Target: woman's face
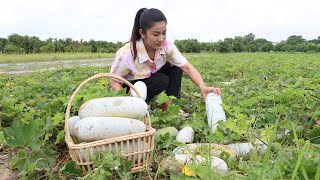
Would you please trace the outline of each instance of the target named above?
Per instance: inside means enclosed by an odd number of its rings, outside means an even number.
[[[164,21],[160,21],[162,22],[157,22],[150,28],[146,30],[146,34],[145,32],[144,34],[140,28],[140,34],[147,49],[149,49],[151,48],[155,50],[161,49],[164,41],[166,38],[166,27],[167,23]]]

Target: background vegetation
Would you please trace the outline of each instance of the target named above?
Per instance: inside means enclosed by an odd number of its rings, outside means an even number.
[[[256,38],[254,34],[250,33],[244,36],[237,36],[233,38],[226,38],[217,42],[199,42],[195,39],[177,40],[175,42],[180,51],[188,53],[192,52],[197,53],[202,51],[227,53],[232,52],[310,52],[308,53],[320,52],[320,35],[317,39],[307,40],[298,35],[293,35],[282,41],[278,42],[272,42],[263,38]],[[5,38],[0,38],[0,53],[11,54],[49,53],[73,52],[103,53],[114,53],[124,44],[121,42],[114,43],[112,42],[89,40],[91,41],[75,40],[68,38],[64,39],[50,38],[46,40],[41,40],[35,36],[24,36],[16,34],[12,34]]]

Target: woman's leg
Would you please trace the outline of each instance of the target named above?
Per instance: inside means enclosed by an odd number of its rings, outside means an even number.
[[[168,75],[169,79],[169,83],[167,88],[166,90],[166,94],[169,96],[174,96],[178,98],[180,98],[181,94],[181,84],[183,72],[180,68],[176,66],[172,66],[168,61],[158,72],[160,73],[164,73],[164,74]]]
[[[176,96],[174,97],[180,98],[181,94],[181,82],[183,73],[182,71],[179,67],[175,66],[170,66],[172,65],[168,62],[157,72],[152,74],[149,78],[130,81],[133,84],[138,81],[141,81],[145,83],[147,87],[147,97],[146,102],[149,103],[153,97],[159,94],[163,91],[166,91],[167,96]],[[123,86],[124,88],[129,86],[123,85]],[[128,93],[129,89],[129,87],[127,91]]]

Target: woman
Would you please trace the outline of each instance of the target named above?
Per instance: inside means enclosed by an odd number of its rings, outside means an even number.
[[[210,91],[220,95],[222,91],[218,88],[212,87],[207,87],[198,71],[186,60],[172,42],[166,40],[167,20],[163,13],[159,10],[153,8],[149,9],[143,8],[137,12],[135,19],[130,41],[117,51],[115,60],[111,67],[111,73],[125,78],[133,84],[137,81],[143,81],[147,87],[147,103],[155,96],[163,91],[165,91],[168,96],[172,95],[180,99],[182,72],[186,73],[199,88],[204,99]],[[127,86],[115,80],[111,80],[111,87],[115,90],[120,90]]]

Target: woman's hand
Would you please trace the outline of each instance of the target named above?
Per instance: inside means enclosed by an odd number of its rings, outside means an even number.
[[[204,86],[206,87],[201,88],[201,93],[204,100],[204,102],[208,93],[213,92],[217,95],[221,96],[221,89],[219,88],[212,87],[208,87]]]
[[[221,89],[219,88],[211,87],[207,87],[204,82],[201,76],[197,70],[189,63],[187,63],[187,64],[181,67],[182,71],[186,73],[192,80],[200,89],[204,100],[205,100],[208,93],[213,92],[218,95],[221,96]]]

